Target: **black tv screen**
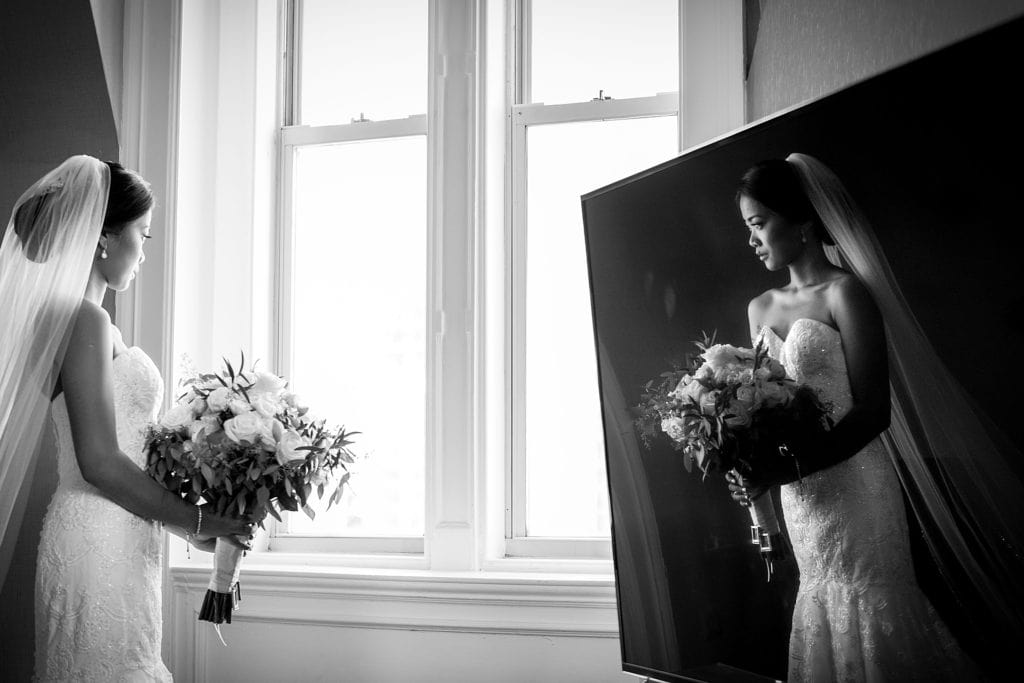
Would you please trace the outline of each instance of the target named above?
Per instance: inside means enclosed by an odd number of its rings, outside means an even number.
[[[905,296],[939,355],[962,385],[1019,449],[1024,443],[1024,426],[1017,402],[1006,400],[1006,376],[979,356],[1024,359],[1024,288],[1021,272],[1024,200],[1024,136],[1017,102],[1024,20],[1018,19],[754,125],[582,197],[604,422],[623,670],[667,681],[784,679],[797,572],[794,562],[778,563],[770,584],[758,554],[749,543],[749,514],[731,500],[722,477],[703,478],[685,469],[682,456],[666,439],[649,447],[641,443],[633,422],[644,384],[694,348],[692,342],[714,329],[718,340],[749,347],[747,303],[761,291],[786,284],[786,271],[770,273],[754,258],[734,197],[740,176],[755,162],[799,152],[815,156],[837,173],[871,221]],[[982,658],[933,575],[912,527],[917,579],[959,640],[978,659]]]

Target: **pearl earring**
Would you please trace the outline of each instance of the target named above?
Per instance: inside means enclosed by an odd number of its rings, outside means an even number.
[[[806,234],[802,234],[802,243],[806,243],[807,242],[807,238]]]
[[[100,258],[102,259],[106,259],[109,257],[105,248],[102,248],[100,254]]]

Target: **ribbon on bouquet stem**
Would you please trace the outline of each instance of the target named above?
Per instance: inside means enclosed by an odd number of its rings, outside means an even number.
[[[780,525],[775,510],[771,492],[767,491],[756,499],[751,502],[748,508],[752,523],[750,528],[751,536],[750,543],[758,547],[766,567],[767,579],[769,582],[773,574],[773,553],[776,549],[773,544],[773,537],[777,538],[781,531]],[[743,480],[736,470],[731,470],[737,481]]]
[[[224,538],[217,538],[214,556],[214,570],[197,620],[213,622],[220,637],[219,625],[226,622],[230,624],[232,612],[236,609],[241,601],[239,578],[243,549]]]
[[[749,509],[752,522],[751,529],[751,543],[758,546],[766,568],[767,582],[771,580],[773,573],[773,554],[774,548],[772,538],[777,537],[781,530],[775,511],[771,492],[769,491],[752,501]]]

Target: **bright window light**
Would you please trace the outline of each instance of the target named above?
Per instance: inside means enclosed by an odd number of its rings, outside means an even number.
[[[528,536],[553,537],[608,537],[610,526],[597,372],[580,195],[674,156],[677,143],[676,116],[657,117],[533,126],[528,129],[527,208],[525,433],[527,504],[526,523]]]
[[[352,0],[302,0],[300,79],[301,125],[318,125],[347,123],[362,116],[371,120],[393,119],[421,114],[427,110],[427,1],[423,0],[375,0],[371,3]]]
[[[678,90],[678,0],[637,0],[629,3],[618,0],[531,0],[530,66],[531,102],[550,104],[589,101],[603,90],[605,95],[620,99],[645,96]]]
[[[294,161],[294,238],[292,354],[292,388],[330,422],[360,431],[353,449],[367,457],[359,466],[341,504],[311,523],[302,513],[289,515],[286,534],[362,536],[422,536],[424,529],[426,254],[426,138],[421,135],[297,148]]]

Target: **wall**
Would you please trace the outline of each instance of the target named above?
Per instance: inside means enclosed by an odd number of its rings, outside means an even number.
[[[4,230],[15,201],[32,182],[69,156],[83,152],[105,159],[118,159],[118,139],[89,0],[44,3],[33,0],[4,0],[0,5],[0,205]],[[57,481],[52,445],[42,450],[51,457],[41,459],[28,500],[22,537],[18,541],[12,566],[0,596],[0,679],[7,681],[26,681],[31,674],[33,651],[33,593],[36,547],[43,513]]]
[[[124,23],[124,0],[90,0],[97,37],[99,44],[111,107],[116,128],[120,131],[123,87],[123,70],[122,66]]]
[[[823,95],[944,46],[1024,12],[1024,2],[1018,0],[817,0],[756,0],[747,7],[748,33],[756,26],[756,34],[747,81],[747,121],[753,121],[795,104]]]

